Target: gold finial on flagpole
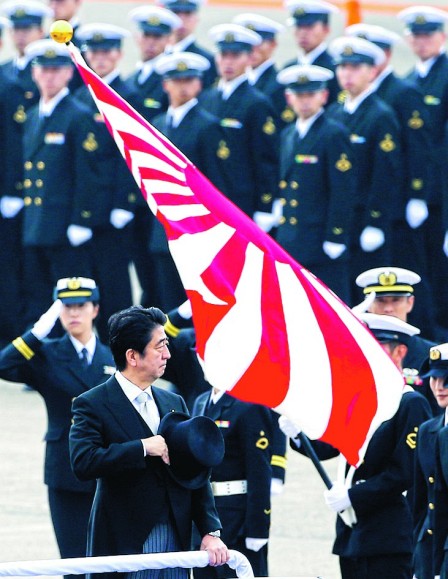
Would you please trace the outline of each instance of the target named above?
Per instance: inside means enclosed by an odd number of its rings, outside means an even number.
[[[73,28],[71,24],[67,21],[63,20],[56,20],[51,26],[50,31],[50,35],[52,39],[59,43],[64,43],[68,44],[73,36]]]

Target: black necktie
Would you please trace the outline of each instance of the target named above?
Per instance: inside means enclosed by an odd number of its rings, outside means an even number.
[[[86,348],[83,348],[81,351],[81,357],[80,355],[81,363],[83,369],[87,369],[89,365],[88,356],[88,352]]]

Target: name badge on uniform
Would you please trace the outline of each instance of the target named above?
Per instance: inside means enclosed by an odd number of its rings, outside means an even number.
[[[350,141],[353,143],[357,144],[361,144],[366,142],[366,138],[355,134],[351,134],[350,137]]]
[[[160,102],[152,98],[145,98],[143,103],[145,108],[156,109],[160,109],[162,106]]]
[[[45,144],[62,145],[65,143],[65,135],[62,133],[56,133],[52,132],[54,133],[46,133],[45,136],[44,140]]]
[[[107,375],[114,375],[116,371],[116,368],[112,366],[106,365],[104,365],[103,368],[103,373]]]
[[[299,164],[314,164],[318,163],[318,156],[314,155],[305,155],[299,154],[295,156],[295,162]]]
[[[438,105],[441,103],[441,99],[432,95],[425,95],[424,98],[424,102],[426,105],[433,106]]]
[[[223,118],[220,123],[222,127],[229,128],[234,128],[239,129],[243,127],[242,123],[236,119],[228,118]]]
[[[215,420],[216,425],[220,428],[229,428],[230,424],[230,421],[226,420]]]

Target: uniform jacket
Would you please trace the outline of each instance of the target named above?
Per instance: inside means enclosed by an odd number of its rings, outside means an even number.
[[[415,469],[414,492],[414,538],[416,542],[425,542],[425,547],[420,552],[426,554],[422,561],[418,561],[417,576],[422,579],[432,578],[439,574],[445,546],[445,542],[448,537],[448,488],[441,472],[441,463],[442,457],[440,453],[439,442],[440,433],[444,426],[444,416],[439,416],[422,424],[419,429]]]
[[[209,483],[196,490],[187,490],[172,479],[160,457],[144,457],[141,440],[153,434],[122,390],[113,376],[107,382],[76,398],[73,403],[74,420],[70,434],[70,447],[72,467],[76,475],[82,480],[98,480],[97,488],[88,531],[88,556],[141,553],[144,542],[155,524],[171,512],[184,550],[190,550],[191,530],[191,520],[195,522],[202,536],[221,527],[214,503]],[[156,387],[151,387],[161,418],[171,411],[188,412],[184,401],[180,396]]]
[[[400,215],[400,209],[403,205],[402,166],[399,130],[398,122],[391,108],[373,94],[369,94],[353,114],[345,112],[342,104],[334,104],[329,107],[328,114],[335,120],[341,123],[349,130],[354,156],[353,164],[356,180],[357,189],[354,203],[356,223],[356,227],[360,231],[368,225],[382,229],[387,230],[391,220]]]
[[[295,115],[291,108],[287,105],[285,95],[285,86],[280,84],[276,79],[278,72],[275,66],[271,65],[261,74],[256,82],[253,86],[267,97],[270,101],[275,111],[279,129],[280,130],[295,120]]]
[[[403,167],[404,175],[404,201],[414,198],[426,199],[429,193],[428,188],[430,177],[431,132],[429,115],[421,93],[415,85],[398,77],[392,72],[383,79],[377,90],[376,94],[393,109],[400,124],[401,145],[404,159]]]
[[[421,78],[415,70],[410,73],[407,78],[416,84],[423,94],[423,99],[430,117],[431,127],[431,150],[430,154],[431,168],[431,181],[429,186],[427,200],[433,205],[441,205],[441,190],[445,187],[446,173],[444,172],[446,161],[446,141],[447,137],[446,126],[448,118],[448,56],[444,53],[438,56],[426,77]]]
[[[402,493],[412,488],[417,434],[419,426],[431,417],[431,412],[427,401],[418,393],[411,391],[403,394],[396,414],[389,420],[381,424],[370,440],[363,462],[355,472],[349,496],[357,518],[357,523],[351,528],[345,525],[340,517],[337,518],[336,535],[333,551],[337,555],[350,558],[367,557],[384,554],[412,553],[412,515],[409,502]],[[338,455],[338,451],[328,444],[317,442],[313,444],[320,459],[331,458]]]
[[[66,234],[67,228],[71,223],[91,228],[92,214],[92,206],[96,206],[97,192],[95,185],[97,172],[96,161],[99,146],[93,122],[87,110],[70,95],[66,95],[58,104],[50,117],[40,120],[38,106],[30,110],[24,129],[24,202],[24,228],[23,239],[25,246],[49,247],[68,243]]]
[[[143,84],[139,84],[138,79],[141,71],[136,71],[125,81],[131,92],[136,94],[136,108],[149,122],[155,116],[167,110],[168,106],[168,97],[163,88],[162,81],[162,76],[153,71]]]
[[[447,527],[448,515],[445,509],[445,502],[448,495],[448,470],[447,466],[448,446],[448,436],[447,428],[442,428],[439,433],[438,437],[439,441],[439,463],[441,474],[442,472],[444,486],[443,495],[443,503],[439,502],[439,506],[443,506],[444,508],[440,510],[438,521],[441,525],[440,529],[435,538],[436,544],[436,549],[438,549],[438,544],[443,545],[444,553],[444,559],[441,568],[441,577],[446,578],[448,575],[448,531]]]
[[[234,544],[237,538],[251,537],[256,538],[265,538],[269,537],[270,518],[271,448],[270,448],[272,425],[270,411],[265,407],[240,401],[225,393],[215,405],[207,405],[211,393],[204,393],[197,398],[192,415],[204,415],[213,419],[220,428],[225,444],[225,455],[221,464],[212,469],[211,481],[247,480],[247,494],[214,497],[223,528],[223,541],[230,545]]]
[[[201,94],[200,101],[206,110],[220,119],[225,135],[218,152],[223,164],[227,177],[226,189],[222,191],[230,200],[251,217],[255,211],[270,211],[273,197],[275,193],[278,176],[278,130],[275,124],[275,113],[267,98],[254,88],[245,80],[226,101],[222,99],[220,91],[216,88],[209,88]]]
[[[166,136],[215,186],[220,191],[225,191],[228,177],[225,172],[224,163],[219,157],[220,144],[224,136],[224,132],[219,123],[219,119],[209,113],[198,104],[190,109],[177,127],[167,127],[167,113],[156,116],[151,123]],[[161,224],[157,221],[152,228],[149,243],[150,251],[161,253],[168,253],[169,251],[165,233]]]
[[[73,398],[105,380],[115,368],[110,349],[98,341],[91,364],[87,369],[83,369],[76,351],[67,334],[61,338],[39,341],[31,332],[27,332],[0,351],[0,377],[5,380],[16,382],[25,382],[38,392],[43,398],[47,408],[48,428],[45,436],[46,446],[44,481],[50,488],[82,492],[93,492],[95,485],[93,481],[81,482],[73,475],[70,465],[68,439],[72,416],[71,405]]]
[[[97,153],[95,203],[92,207],[92,214],[90,219],[91,227],[96,228],[110,227],[110,214],[112,209],[119,208],[129,211],[134,211],[136,200],[143,196],[140,191],[102,117],[87,87],[82,85],[76,92],[74,96],[79,101],[89,110],[92,120],[95,125],[95,132],[99,145]],[[109,86],[132,105],[135,105],[136,97],[129,87],[120,77],[116,77]]]
[[[283,216],[277,231],[276,240],[295,259],[307,268],[317,264],[324,264],[331,260],[322,250],[323,241],[329,241],[348,245],[354,198],[356,193],[354,176],[352,147],[349,140],[349,134],[342,126],[322,114],[315,121],[303,139],[301,139],[294,124],[284,130],[281,136],[279,197],[283,205]],[[340,259],[346,259],[346,251]]]
[[[21,96],[21,100],[25,110],[27,110],[38,102],[40,97],[38,89],[32,77],[32,65],[30,61],[23,70],[16,69],[16,67],[13,59],[1,65],[1,68],[7,77],[9,77],[11,81],[17,84],[20,88]]]

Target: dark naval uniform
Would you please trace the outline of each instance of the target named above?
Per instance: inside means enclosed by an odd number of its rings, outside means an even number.
[[[0,67],[4,73],[9,79],[17,84],[20,88],[22,97],[21,102],[22,110],[25,111],[27,110],[38,102],[40,97],[38,89],[32,77],[32,65],[30,61],[24,68],[17,68],[14,60],[9,60]]]
[[[22,130],[26,115],[21,104],[22,98],[20,86],[5,77],[0,67],[0,192],[0,198],[6,196],[22,198],[23,167]],[[4,346],[20,332],[21,296],[22,254],[20,250],[22,230],[22,210],[13,216],[0,216],[0,267],[2,271],[8,272],[8,281],[0,285],[0,297],[2,325],[0,331],[0,345]]]
[[[163,88],[162,81],[162,76],[153,71],[141,84],[139,81],[140,71],[135,71],[126,81],[129,91],[135,94],[136,99],[135,104],[138,111],[146,120],[151,121],[153,117],[167,110],[168,106],[168,97]]]
[[[84,86],[75,93],[75,97],[88,108],[95,126],[95,133],[99,145],[98,149],[95,199],[90,220],[94,235],[89,245],[92,262],[92,275],[97,281],[102,296],[101,305],[102,314],[97,325],[100,337],[105,340],[107,336],[107,321],[112,314],[131,305],[132,297],[129,273],[129,265],[131,253],[131,231],[133,226],[132,221],[121,229],[117,229],[109,222],[112,209],[123,209],[133,213],[137,197],[141,196],[140,191],[105,124],[88,89]],[[124,81],[118,76],[108,85],[129,102],[133,100],[133,95]],[[115,246],[120,251],[112,251]]]
[[[91,270],[85,244],[75,247],[70,246],[67,236],[67,227],[72,224],[90,228],[97,197],[96,182],[96,155],[98,143],[90,113],[72,95],[67,95],[59,102],[50,116],[40,119],[38,105],[30,110],[24,129],[24,204],[23,227],[25,300],[28,309],[25,318],[26,323],[35,320],[48,305],[46,296],[51,295],[51,291],[57,279],[68,277],[74,270],[80,275],[88,276]]]
[[[447,428],[440,429],[439,438],[439,463],[443,478],[444,485],[443,496],[445,502],[448,495],[448,470],[447,466],[448,448],[448,432]],[[447,523],[448,517],[445,511],[445,516],[442,508],[441,510],[439,519],[441,526],[440,530],[435,539],[437,542],[440,541],[440,545],[443,546],[444,554],[441,569],[441,579],[448,579],[448,534]]]
[[[285,96],[285,87],[277,81],[277,68],[273,64],[266,68],[252,85],[255,88],[264,94],[270,101],[276,114],[276,120],[279,131],[280,131],[294,121],[296,117],[293,111],[287,104]]]
[[[211,479],[215,502],[222,525],[222,538],[228,547],[242,552],[250,561],[255,576],[268,576],[267,561],[267,544],[257,552],[247,549],[245,545],[245,538],[268,538],[270,523],[271,448],[270,447],[272,425],[270,411],[263,406],[242,402],[225,393],[215,404],[209,402],[210,393],[204,393],[198,397],[192,415],[205,415],[214,420],[221,430],[225,443],[225,454],[222,463],[212,469]],[[226,566],[220,567],[208,567],[203,570],[195,570],[195,577],[234,577],[235,573]],[[234,494],[231,488],[229,492],[222,491],[224,480],[246,486],[246,492],[239,488]]]
[[[169,126],[167,122],[167,115],[163,114],[154,118],[153,122],[154,126],[170,139],[189,160],[221,191],[225,189],[226,183],[222,160],[218,156],[220,144],[223,138],[223,131],[220,126],[218,119],[203,109],[200,105],[196,104],[187,113],[177,127]],[[168,311],[176,307],[186,299],[185,291],[176,268],[169,252],[166,235],[160,222],[156,222],[153,226],[149,241],[149,250],[154,259],[153,283],[155,287],[156,303],[163,311]]]
[[[381,424],[370,440],[363,462],[355,471],[349,497],[358,522],[350,528],[338,516],[336,524],[336,538],[333,548],[333,553],[339,555],[343,579],[372,579],[378,577],[385,579],[409,579],[411,575],[411,561],[413,549],[412,534],[412,515],[409,502],[402,493],[412,488],[417,433],[419,426],[431,416],[428,403],[421,395],[413,391],[408,391],[403,394],[398,410],[391,419]],[[313,444],[321,459],[331,458],[338,455],[338,451],[329,445],[317,442]],[[297,449],[292,442],[292,447]]]
[[[220,91],[216,88],[209,88],[201,94],[200,101],[204,108],[220,119],[225,134],[218,150],[226,175],[226,184],[222,192],[234,203],[248,215],[252,217],[255,211],[270,211],[278,180],[278,131],[274,121],[275,113],[267,98],[254,88],[245,79],[234,91],[227,100],[223,99]]]
[[[284,131],[281,136],[279,196],[283,205],[283,216],[277,231],[276,240],[290,255],[324,282],[344,301],[349,300],[348,254],[347,250],[338,258],[333,260],[324,253],[322,247],[324,240],[349,246],[349,235],[355,191],[352,150],[348,132],[337,123],[330,119],[323,113],[316,119],[303,139],[300,138],[295,124]]]
[[[431,579],[440,574],[445,542],[448,537],[448,488],[441,472],[441,459],[439,441],[440,434],[444,426],[445,416],[439,416],[422,424],[419,429],[418,437],[414,489],[414,536],[415,543],[414,572],[417,579]]]
[[[16,382],[25,382],[38,392],[43,398],[47,408],[48,428],[45,436],[46,446],[44,474],[44,481],[48,488],[51,516],[61,557],[84,557],[86,552],[87,526],[95,488],[95,482],[80,482],[73,474],[70,465],[68,438],[72,419],[71,406],[73,398],[107,379],[115,370],[113,359],[109,349],[97,340],[96,347],[92,362],[87,368],[83,368],[81,361],[68,335],[55,339],[38,340],[30,331],[15,340],[0,352],[0,377],[5,380]]]
[[[344,125],[349,130],[354,156],[353,164],[356,182],[356,193],[354,203],[354,216],[351,241],[350,278],[354,281],[359,271],[389,262],[391,221],[402,205],[402,192],[401,179],[402,175],[400,139],[398,123],[392,110],[375,95],[370,93],[352,115],[346,112],[342,104],[334,104],[327,110],[330,117]],[[375,251],[369,252],[362,250],[359,239],[361,233],[367,225],[378,228],[385,233],[385,243]],[[355,292],[351,301],[356,302]]]
[[[445,233],[448,229],[448,192],[446,162],[447,139],[446,126],[448,119],[448,56],[444,53],[435,59],[434,63],[425,77],[420,77],[415,70],[407,78],[416,84],[423,94],[423,99],[430,117],[431,142],[428,163],[430,171],[430,177],[428,185],[425,189],[429,215],[421,227],[421,233],[424,244],[424,258],[432,289],[432,297],[437,307],[437,321],[442,327],[446,326],[445,320],[448,314],[448,290],[444,281],[448,275],[448,265],[446,257],[442,250]]]

